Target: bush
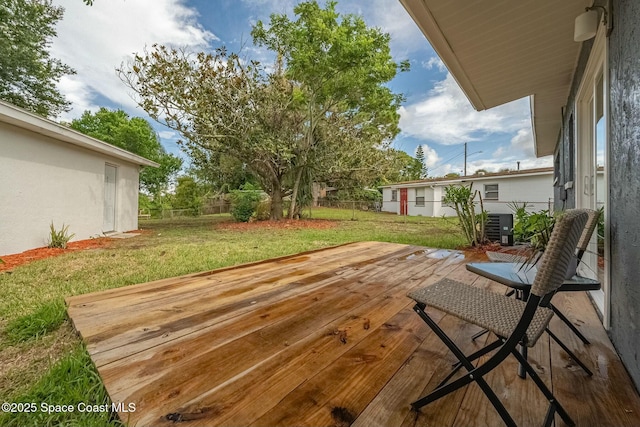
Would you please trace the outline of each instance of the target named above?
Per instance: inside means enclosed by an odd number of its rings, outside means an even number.
[[[269,200],[263,200],[257,203],[254,215],[255,219],[259,221],[268,220],[270,219],[270,212],[271,204]]]
[[[241,190],[235,190],[231,192],[231,214],[234,219],[239,222],[248,222],[254,214],[262,197],[262,192],[249,183],[246,183]]]
[[[485,226],[488,218],[487,213],[483,208],[482,197],[478,191],[473,191],[472,186],[452,185],[445,188],[445,195],[443,202],[452,205],[457,214],[460,226],[469,244],[473,246],[477,246],[486,242]],[[480,204],[480,213],[476,214],[475,208],[476,204],[475,200],[477,196]]]
[[[76,234],[68,234],[68,230],[69,226],[65,226],[63,222],[63,227],[59,231],[55,229],[53,222],[51,222],[50,227],[50,232],[48,248],[60,248],[65,249],[68,243]]]
[[[508,206],[514,211],[515,217],[515,221],[513,229],[514,239],[517,242],[530,244],[534,250],[540,251],[544,251],[548,242],[555,220],[548,210],[544,210],[537,212],[527,212],[525,203],[512,202]]]

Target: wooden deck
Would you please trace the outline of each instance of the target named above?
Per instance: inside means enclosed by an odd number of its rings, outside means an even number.
[[[136,403],[136,412],[120,412],[121,419],[133,426],[341,426],[502,426],[500,418],[475,384],[424,408],[419,416],[410,411],[409,403],[427,393],[446,375],[454,358],[414,312],[406,293],[414,287],[429,285],[445,276],[502,292],[505,288],[466,271],[465,262],[482,260],[456,252],[389,243],[362,242],[250,264],[68,298],[68,313],[86,343],[113,402]],[[545,334],[530,352],[529,359],[579,426],[640,426],[640,399],[586,296],[582,292],[556,296],[554,301],[593,343],[586,347],[556,318],[550,327],[595,371],[590,379]],[[486,378],[517,422],[524,426],[541,425],[546,409],[546,402],[531,380],[517,378],[515,360],[511,360]],[[435,311],[434,318],[467,352],[480,347],[488,337],[473,343],[469,337],[479,329]]]

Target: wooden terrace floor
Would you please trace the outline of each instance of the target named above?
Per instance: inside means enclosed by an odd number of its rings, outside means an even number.
[[[136,411],[119,415],[132,426],[386,426],[502,426],[500,418],[475,384],[424,408],[418,416],[409,409],[410,402],[426,394],[447,374],[454,358],[414,312],[406,293],[414,287],[429,285],[445,276],[502,292],[502,286],[468,272],[464,263],[483,259],[456,252],[389,243],[362,242],[255,263],[68,298],[68,313],[85,341],[113,402],[136,403]],[[550,327],[595,371],[590,379],[545,334],[530,352],[529,359],[579,426],[640,426],[640,399],[584,292],[556,296],[554,301],[593,343],[586,347],[556,318]],[[486,378],[520,426],[541,425],[546,409],[546,402],[531,380],[517,378],[515,360],[510,360]],[[433,310],[434,318],[468,353],[486,342],[486,336],[474,344],[469,337],[479,329]]]

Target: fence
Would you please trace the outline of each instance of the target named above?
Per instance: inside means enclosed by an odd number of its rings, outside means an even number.
[[[335,208],[348,209],[364,211],[381,212],[382,206],[382,201],[348,201],[340,200],[318,199],[316,206],[321,207]]]

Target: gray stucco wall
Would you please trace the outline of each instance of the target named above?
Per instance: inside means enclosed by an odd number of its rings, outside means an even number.
[[[607,168],[610,191],[610,215],[611,327],[609,333],[613,343],[638,388],[640,388],[640,227],[637,222],[640,215],[640,0],[613,0],[614,28],[608,41],[610,92],[609,115],[609,164]],[[561,210],[575,207],[575,189],[564,190],[564,183],[575,180],[575,143],[574,139],[575,101],[579,84],[582,79],[593,43],[591,39],[583,43],[566,108],[563,112],[563,125],[556,154],[556,165],[555,210]]]
[[[640,216],[640,0],[613,0],[615,27],[609,39],[610,105],[610,176],[611,278],[611,338],[636,384],[640,389],[640,226],[638,220]]]

